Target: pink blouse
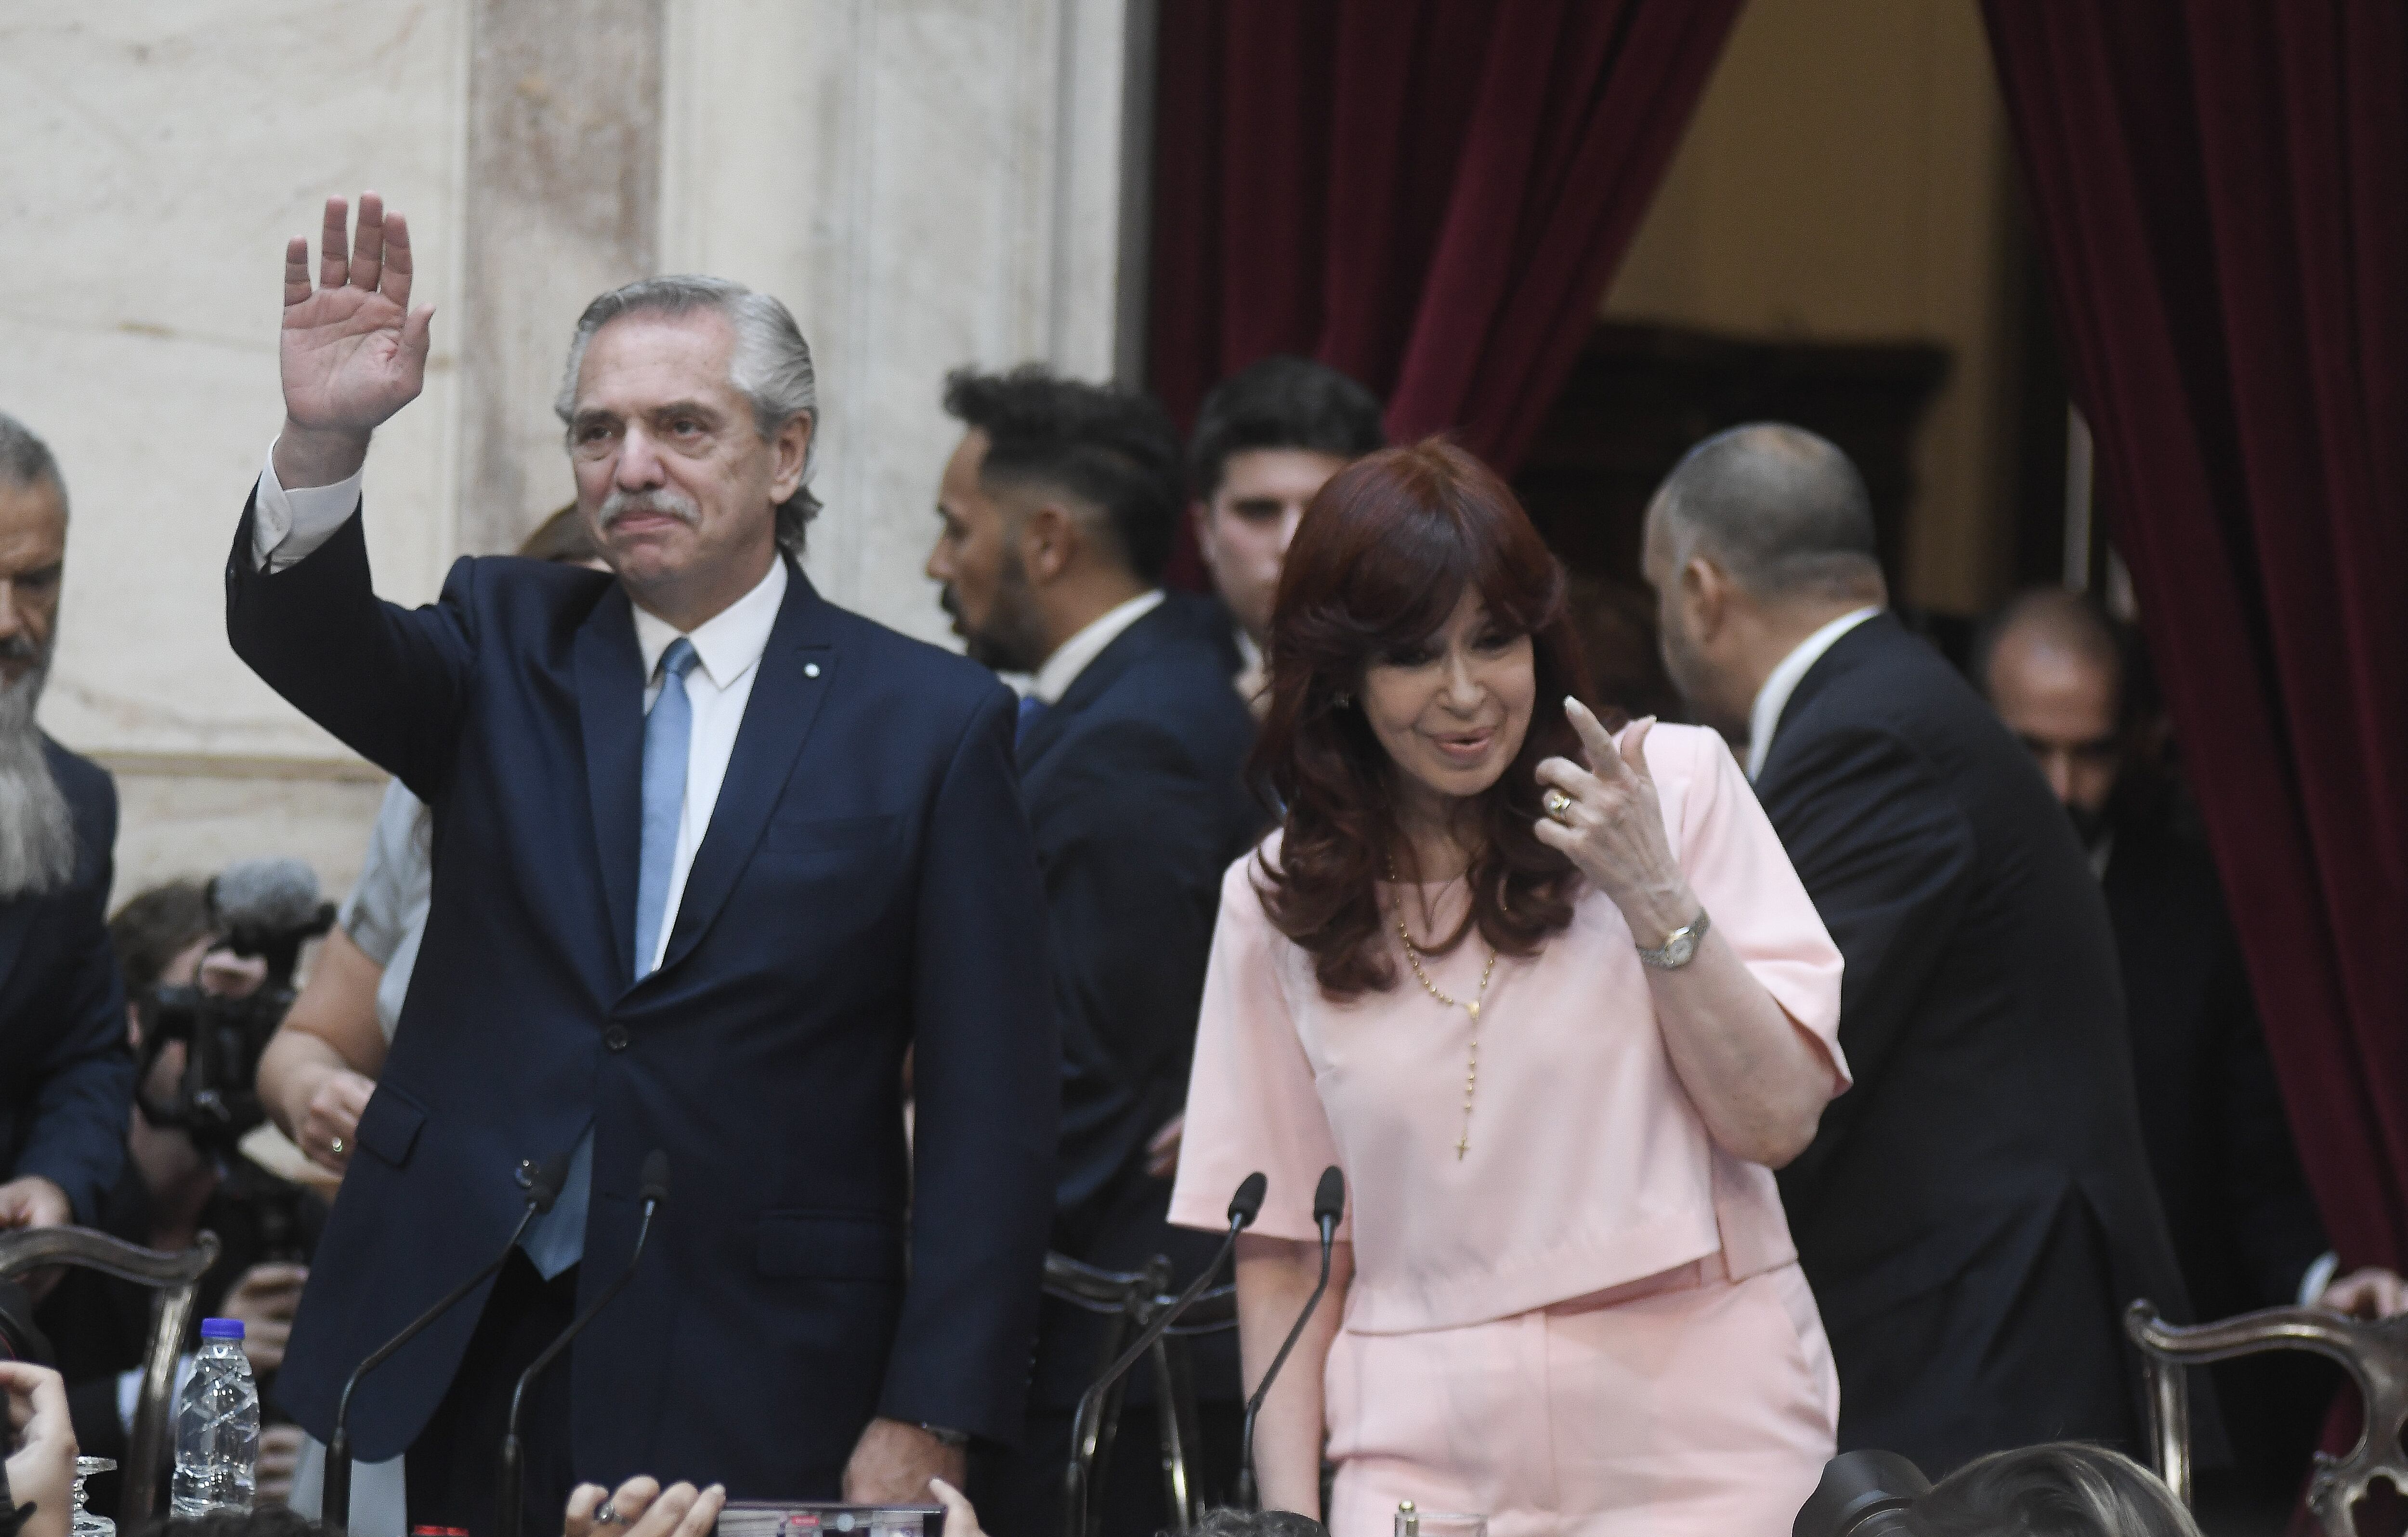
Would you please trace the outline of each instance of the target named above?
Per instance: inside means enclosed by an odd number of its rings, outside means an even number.
[[[1344,1321],[1359,1333],[1399,1333],[1482,1323],[1610,1288],[1720,1254],[1734,1281],[1796,1258],[1771,1172],[1714,1144],[1668,1057],[1633,938],[1612,900],[1592,889],[1578,898],[1570,926],[1528,959],[1499,957],[1481,1014],[1477,1090],[1466,1156],[1458,1159],[1470,1021],[1464,1009],[1443,1007],[1414,980],[1391,932],[1398,984],[1340,1004],[1322,995],[1306,953],[1278,933],[1260,905],[1252,855],[1228,870],[1208,972],[1170,1221],[1222,1231],[1230,1193],[1252,1170],[1268,1174],[1268,1195],[1253,1232],[1312,1241],[1312,1194],[1324,1167],[1345,1171],[1355,1271]],[[1834,1096],[1850,1082],[1836,1038],[1842,959],[1727,745],[1711,730],[1657,725],[1645,744],[1672,851],[1716,927],[1767,990],[1829,1054]],[[1459,1001],[1476,997],[1488,949],[1476,932],[1449,954],[1424,960],[1433,984]],[[1440,933],[1451,927],[1467,898],[1459,883],[1431,888]]]

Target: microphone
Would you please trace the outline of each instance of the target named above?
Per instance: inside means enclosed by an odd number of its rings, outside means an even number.
[[[1071,1515],[1070,1531],[1087,1532],[1088,1488],[1079,1452],[1094,1437],[1106,1392],[1154,1344],[1206,1289],[1230,1256],[1239,1233],[1254,1222],[1267,1194],[1268,1176],[1257,1171],[1242,1180],[1227,1208],[1228,1232],[1212,1259],[1166,1310],[1159,1314],[1083,1394],[1077,1407],[1072,1430],[1073,1454],[1065,1477]]]
[[[348,1422],[353,1394],[364,1375],[385,1361],[500,1270],[534,1218],[551,1210],[566,1178],[571,1156],[566,1152],[540,1162],[522,1166],[525,1175],[525,1209],[509,1242],[493,1259],[359,1363],[343,1385],[327,1449],[321,1503],[321,1519],[332,1527],[349,1527],[351,1458]]]
[[[332,904],[321,902],[318,878],[308,864],[294,858],[254,858],[232,864],[208,883],[207,893],[215,927],[227,937],[227,943],[238,955],[263,956],[267,960],[273,986],[289,986],[301,944],[328,931],[337,912]]]
[[[531,1384],[633,1279],[640,1262],[656,1213],[667,1198],[668,1160],[665,1150],[656,1148],[647,1156],[640,1169],[638,1197],[641,1214],[636,1243],[626,1266],[603,1292],[557,1336],[519,1377],[512,1394],[499,1456],[494,1489],[494,1528],[497,1537],[519,1537],[523,1524],[523,1452],[518,1430],[524,1394]]]
[[[1244,1406],[1242,1457],[1238,1493],[1239,1508],[1254,1508],[1258,1504],[1253,1451],[1254,1426],[1258,1411],[1325,1295],[1329,1279],[1335,1233],[1345,1209],[1345,1179],[1340,1167],[1326,1167],[1316,1186],[1313,1212],[1320,1237],[1320,1273],[1315,1286],[1257,1387]]]

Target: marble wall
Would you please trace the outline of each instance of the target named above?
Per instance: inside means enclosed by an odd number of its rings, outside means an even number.
[[[234,658],[223,638],[220,572],[237,511],[280,417],[274,350],[280,243],[315,226],[322,198],[373,187],[411,217],[422,295],[438,305],[427,392],[380,436],[370,461],[369,539],[379,591],[401,602],[431,599],[454,554],[505,548],[569,491],[551,401],[574,314],[595,291],[647,270],[711,270],[784,297],[818,352],[824,420],[810,570],[830,596],[916,635],[943,638],[932,587],[921,577],[937,473],[954,436],[937,401],[945,369],[1040,358],[1091,378],[1129,370],[1142,258],[1129,80],[1143,80],[1146,0],[192,0],[175,7],[0,7],[0,400],[57,449],[74,503],[60,656],[42,716],[54,736],[114,768],[124,801],[118,892],[262,852],[308,857],[333,889],[352,876],[383,778],[275,697]]]

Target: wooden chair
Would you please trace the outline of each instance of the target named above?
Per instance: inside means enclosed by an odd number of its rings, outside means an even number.
[[[1197,1336],[1236,1328],[1235,1287],[1232,1284],[1207,1290],[1147,1353],[1156,1389],[1161,1462],[1172,1533],[1184,1537],[1202,1515],[1202,1500],[1192,1467],[1201,1455],[1199,1416],[1188,1342]],[[1096,1363],[1097,1374],[1111,1365],[1130,1341],[1176,1300],[1168,1259],[1158,1256],[1142,1272],[1109,1272],[1050,1252],[1045,1259],[1045,1294],[1108,1318]],[[1098,1537],[1102,1515],[1097,1470],[1109,1469],[1128,1379],[1125,1377],[1108,1391],[1099,1418],[1074,1444],[1065,1475],[1065,1537]]]
[[[2152,1301],[2132,1302],[2126,1315],[2127,1331],[2143,1352],[2156,1471],[2187,1508],[2193,1500],[2186,1368],[2271,1350],[2305,1350],[2339,1362],[2356,1383],[2366,1413],[2356,1446],[2341,1458],[2318,1451],[2309,1484],[2308,1503],[2326,1537],[2357,1537],[2353,1508],[2380,1478],[2408,1497],[2408,1457],[2401,1439],[2408,1424],[2408,1316],[2368,1322],[2315,1308],[2276,1307],[2188,1328],[2164,1323]]]
[[[76,1228],[50,1228],[0,1233],[0,1279],[14,1279],[27,1272],[61,1265],[92,1270],[153,1289],[151,1322],[122,1481],[123,1495],[118,1522],[121,1532],[138,1532],[150,1520],[158,1472],[167,1464],[170,1406],[180,1346],[191,1323],[200,1278],[215,1263],[221,1248],[214,1233],[203,1231],[192,1248],[177,1255],[153,1251],[93,1230]]]

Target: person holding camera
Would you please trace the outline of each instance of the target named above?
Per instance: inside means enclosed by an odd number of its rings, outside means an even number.
[[[191,997],[237,1001],[256,995],[267,981],[265,962],[224,949],[208,890],[197,883],[179,882],[142,892],[122,907],[108,929],[129,990],[127,1035],[145,1066],[125,1136],[125,1171],[101,1199],[96,1226],[112,1236],[168,1253],[190,1248],[203,1230],[215,1233],[222,1245],[218,1262],[202,1278],[193,1317],[230,1316],[245,1323],[244,1346],[253,1371],[264,1381],[279,1369],[326,1207],[316,1194],[276,1176],[236,1151],[228,1136],[195,1134],[186,1114],[189,1023],[179,1027],[171,1001]],[[80,1268],[70,1271],[36,1312],[67,1381],[76,1436],[89,1455],[124,1459],[136,1384],[150,1329],[150,1290]],[[301,1440],[297,1429],[285,1424],[262,1430],[257,1492],[263,1502],[285,1499]],[[93,1504],[108,1509],[116,1496],[95,1486]]]

